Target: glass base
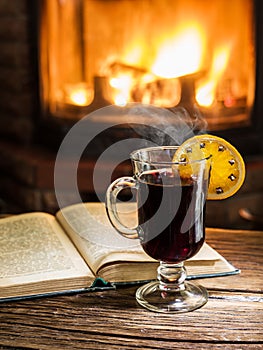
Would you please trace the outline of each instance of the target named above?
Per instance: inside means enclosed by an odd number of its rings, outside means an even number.
[[[197,284],[186,281],[183,284],[183,288],[178,288],[177,290],[173,290],[165,291],[160,289],[160,281],[155,281],[142,286],[136,291],[136,299],[139,304],[147,309],[151,311],[165,313],[180,313],[192,311],[201,307],[207,302],[208,298],[208,294],[205,288]]]

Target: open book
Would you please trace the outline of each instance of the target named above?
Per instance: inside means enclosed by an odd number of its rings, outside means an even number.
[[[0,301],[15,298],[63,293],[75,291],[94,290],[102,288],[113,288],[119,283],[132,283],[155,279],[158,263],[145,254],[138,241],[125,238],[118,234],[109,223],[103,203],[81,203],[64,208],[54,216],[39,212],[22,214],[0,219]],[[200,278],[238,273],[238,271],[220,255],[208,245],[204,244],[198,254],[185,263],[188,273],[188,278]]]

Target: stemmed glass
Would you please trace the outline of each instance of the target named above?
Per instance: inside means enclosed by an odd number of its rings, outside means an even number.
[[[134,238],[139,238],[142,247],[147,254],[160,262],[157,272],[157,280],[142,286],[136,291],[136,298],[138,303],[151,311],[171,313],[185,312],[197,309],[207,302],[208,296],[206,289],[199,285],[185,280],[187,276],[184,261],[192,257],[199,251],[205,240],[205,208],[210,168],[210,157],[198,159],[190,163],[172,161],[178,146],[164,146],[162,147],[149,147],[132,152],[130,157],[133,167],[134,177],[121,177],[110,185],[106,194],[106,207],[108,216],[115,229],[125,237]],[[121,222],[117,207],[117,199],[119,192],[127,188],[136,189],[137,199],[138,226],[134,228],[128,227]]]

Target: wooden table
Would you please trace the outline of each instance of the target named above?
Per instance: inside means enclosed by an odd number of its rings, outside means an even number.
[[[207,242],[215,248],[237,267],[243,271],[239,275],[202,280],[202,284],[209,289],[209,301],[203,308],[189,313],[174,315],[157,314],[146,310],[137,305],[134,295],[136,287],[128,287],[110,291],[89,293],[67,296],[60,296],[0,304],[0,349],[85,349],[216,349],[263,349],[263,296],[262,292],[263,284],[262,259],[263,253],[263,231],[234,231],[209,229],[207,233]]]

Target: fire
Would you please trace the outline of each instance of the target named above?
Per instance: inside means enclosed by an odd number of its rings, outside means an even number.
[[[208,107],[212,105],[215,97],[215,89],[216,85],[215,81],[211,81],[207,82],[198,89],[196,93],[196,100],[200,106]]]
[[[125,106],[128,102],[130,98],[130,94],[131,88],[133,84],[133,80],[132,77],[127,74],[124,74],[110,79],[110,86],[114,88],[114,94],[113,98],[115,104],[121,106]]]
[[[214,56],[213,62],[207,80],[200,85],[197,89],[196,94],[196,100],[200,106],[208,107],[212,105],[215,100],[217,83],[220,77],[223,73],[227,65],[229,58],[230,50],[229,46],[225,46],[215,51]]]
[[[81,106],[86,106],[88,101],[86,91],[82,89],[79,89],[73,92],[72,93],[70,97],[71,101],[75,104]]]
[[[87,84],[83,83],[78,83],[74,84],[67,84],[65,88],[65,91],[67,99],[69,103],[73,103],[74,105],[81,106],[86,106],[91,102],[92,96],[90,89],[88,89]]]
[[[181,89],[178,86],[179,82],[178,78],[195,73],[199,73],[206,74],[206,78],[201,81],[197,81],[195,101],[201,106],[207,107],[211,106],[216,99],[216,93],[218,81],[223,74],[229,60],[230,50],[230,46],[225,45],[214,51],[210,66],[208,70],[207,57],[205,62],[206,36],[199,25],[195,23],[188,23],[187,25],[181,26],[180,30],[169,37],[159,39],[159,45],[156,50],[157,54],[152,64],[148,69],[142,68],[143,64],[143,49],[141,45],[136,46],[134,42],[123,56],[121,62],[113,61],[108,67],[109,84],[111,88],[112,102],[120,106],[124,106],[136,98],[143,103],[153,103],[163,107],[171,107],[176,105],[180,100]],[[86,85],[85,87],[80,84],[70,91],[69,96],[71,102],[79,106],[83,106],[88,105],[90,97]]]
[[[169,37],[159,40],[160,44],[157,50],[157,56],[150,68],[135,78],[137,66],[142,59],[142,50],[133,45],[130,51],[125,53],[123,71],[120,70],[108,81],[113,89],[113,100],[116,105],[124,105],[131,100],[131,93],[135,85],[140,87],[145,86],[148,82],[148,89],[145,89],[145,93],[142,97],[142,102],[151,103],[151,92],[149,92],[149,84],[153,83],[161,79],[171,79],[193,73],[200,70],[203,58],[205,42],[205,37],[200,27],[197,24],[192,23],[182,26],[179,32]],[[167,97],[163,102],[162,91],[159,97],[154,97],[160,106],[167,104]],[[126,66],[134,66],[134,72],[128,72],[124,71]],[[136,63],[136,56],[138,60]]]
[[[196,103],[210,126],[217,128],[228,122],[226,116],[233,123],[240,119],[248,121],[254,101],[255,85],[255,8],[253,0],[199,0],[148,0],[118,1],[78,0],[74,1],[58,0],[43,0],[39,34],[39,53],[41,97],[45,110],[59,117],[63,115],[77,119],[85,112],[96,107],[112,104],[124,106],[128,103],[143,103],[165,108],[184,106],[190,110],[191,104]]]
[[[154,74],[163,78],[174,78],[193,73],[199,70],[202,61],[204,42],[204,36],[200,27],[196,24],[191,24],[180,30],[180,31],[175,37],[165,40],[161,46],[157,57],[151,69]]]

